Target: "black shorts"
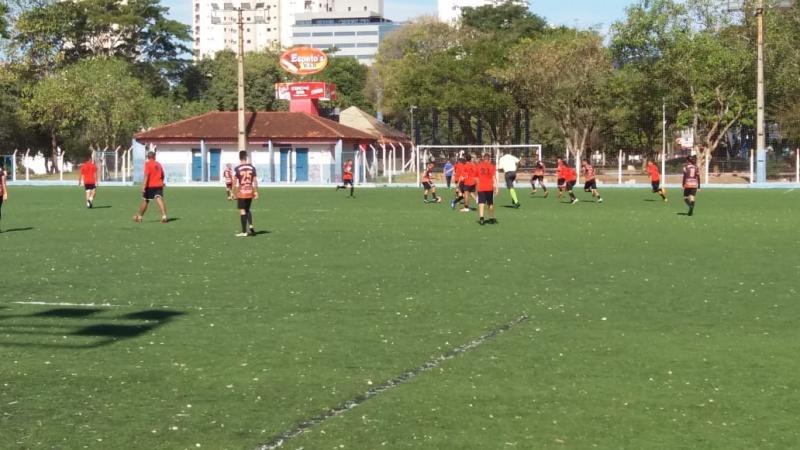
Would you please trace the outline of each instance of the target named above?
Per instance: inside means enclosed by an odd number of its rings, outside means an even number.
[[[651,181],[652,191],[654,193],[656,193],[660,191],[660,180],[656,181]]]
[[[481,204],[493,205],[494,192],[492,191],[479,191],[478,194],[478,203]]]
[[[231,190],[233,186],[232,183],[226,183],[226,185],[225,185],[227,190]]]
[[[565,186],[566,190],[570,191],[573,189],[577,182],[576,180],[573,180],[569,181],[565,181]]]
[[[509,190],[510,189],[514,187],[514,183],[516,180],[516,173],[515,171],[511,171],[509,172],[505,172],[505,178],[506,186]]]
[[[463,192],[472,193],[476,192],[476,185],[463,185],[462,189],[460,190]]]
[[[249,210],[251,206],[253,199],[251,198],[241,198],[237,199],[237,208],[240,209]]]
[[[85,184],[84,186],[86,191],[93,190],[97,189],[95,184]]]
[[[595,190],[597,189],[596,180],[594,179],[586,182],[585,181],[584,190],[586,191]]]
[[[458,192],[464,192],[464,183],[463,181],[459,181],[458,184]]]
[[[422,182],[422,185],[425,190],[430,190],[433,188],[435,188],[435,186],[433,183],[427,182]]]
[[[543,184],[544,180],[544,176],[540,175],[533,175],[532,179],[531,180],[531,184],[533,184],[538,181]]]
[[[343,179],[343,185],[345,186],[349,184],[351,186],[353,186],[353,179]]]
[[[152,200],[158,197],[164,198],[163,197],[163,187],[160,187],[156,188],[146,188],[143,194],[143,198],[148,201]]]
[[[558,187],[563,187],[566,185],[566,181],[565,178],[559,178],[558,177],[557,182]]]
[[[684,197],[695,196],[697,193],[697,188],[684,188]]]

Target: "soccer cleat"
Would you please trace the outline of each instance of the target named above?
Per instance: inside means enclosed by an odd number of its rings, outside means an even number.
[[[494,218],[490,218],[488,222],[490,224],[496,224],[499,222]]]
[[[441,197],[437,197],[436,202],[436,203],[440,203],[442,202],[442,198]]]
[[[160,221],[160,222],[166,224],[164,223],[168,223],[168,220],[166,216],[162,216],[162,217]]]
[[[663,202],[668,202],[668,199],[667,198],[663,198]]]
[[[693,209],[695,208],[690,208],[687,215],[689,216],[693,216]]]
[[[450,204],[451,208],[452,209],[454,210],[456,206],[456,204],[455,200],[452,200]]]
[[[86,205],[87,208],[91,208],[91,202],[87,200]]]
[[[599,198],[598,201],[599,205],[601,203],[603,203],[603,199],[601,198]]]
[[[479,224],[483,226],[484,224],[485,226],[485,221],[483,217],[482,216],[479,220]]]
[[[462,212],[469,212],[472,210],[469,208],[463,208],[458,211]]]
[[[249,234],[245,232],[241,232],[234,235],[237,237],[248,237],[249,235]]]
[[[138,215],[134,215],[133,218],[134,222],[139,223],[143,222],[142,221],[142,216]]]
[[[571,203],[571,204],[575,204],[579,202],[580,201],[576,198],[572,200]]]
[[[429,200],[425,199],[423,199],[423,203],[426,204],[430,203]]]
[[[544,196],[544,198],[547,198],[549,194],[549,192],[545,191]]]

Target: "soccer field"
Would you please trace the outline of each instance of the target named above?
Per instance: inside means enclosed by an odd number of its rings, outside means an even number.
[[[422,204],[421,189],[357,189],[355,200],[331,189],[265,189],[252,210],[259,236],[237,239],[238,215],[222,188],[167,188],[166,201],[172,222],[160,225],[154,204],[141,225],[131,221],[140,197],[139,189],[100,187],[94,209],[85,209],[80,188],[11,187],[0,229],[0,393],[0,449],[253,449],[282,441],[284,449],[402,449],[693,448],[736,449],[800,447],[800,233],[800,190],[701,190],[694,218],[689,216],[676,188],[666,204],[647,189],[603,189],[605,204],[565,204],[553,198],[530,198],[523,187],[520,210],[509,209],[506,191],[498,198],[497,225],[478,226],[476,213],[457,213],[444,204]]]

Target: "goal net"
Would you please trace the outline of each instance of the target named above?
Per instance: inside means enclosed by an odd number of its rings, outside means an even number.
[[[537,161],[543,160],[542,145],[538,144],[522,144],[518,145],[423,145],[417,146],[417,179],[418,185],[428,162],[434,162],[434,172],[438,174],[437,179],[441,175],[447,162],[455,164],[459,158],[469,154],[476,163],[481,159],[483,154],[488,153],[492,155],[492,159],[496,165],[500,157],[506,154],[511,154],[520,159],[517,171],[517,182],[530,182],[532,170]],[[498,181],[502,178],[498,170]],[[505,186],[501,182],[500,186]]]

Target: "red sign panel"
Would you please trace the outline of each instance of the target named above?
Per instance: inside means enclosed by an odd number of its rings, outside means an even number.
[[[288,50],[281,55],[279,62],[281,67],[286,71],[294,75],[307,75],[320,72],[325,69],[328,63],[328,56],[321,50],[309,47],[297,47]]]
[[[276,91],[275,95],[277,99],[286,100],[303,100],[310,99],[323,100],[327,101],[336,99],[336,85],[323,82],[298,82],[296,83],[276,83],[275,87]]]

